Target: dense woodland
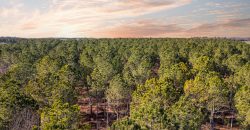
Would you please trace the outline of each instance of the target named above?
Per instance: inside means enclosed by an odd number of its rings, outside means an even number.
[[[0,130],[7,130],[73,130],[82,129],[143,130],[158,130],[162,129],[171,130],[184,130],[215,129],[219,126],[224,126],[228,128],[250,129],[250,45],[240,41],[218,38],[171,38],[119,39],[21,39],[1,38],[0,45]]]

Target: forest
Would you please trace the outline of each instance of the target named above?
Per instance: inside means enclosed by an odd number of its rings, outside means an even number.
[[[0,130],[89,130],[93,129],[102,130],[106,129],[115,130],[202,130],[209,129],[213,130],[221,128],[250,130],[250,44],[240,41],[223,38],[135,38],[95,39],[88,38],[70,39],[60,39],[46,38],[42,39],[0,38]]]

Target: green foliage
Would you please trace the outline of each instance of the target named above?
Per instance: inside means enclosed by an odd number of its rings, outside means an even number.
[[[50,108],[47,107],[42,110],[41,115],[41,129],[46,130],[62,130],[66,129],[69,130],[73,130],[77,128],[79,109],[80,108],[76,105],[71,106],[67,103],[63,103],[59,101],[55,101]]]
[[[231,56],[227,59],[227,62],[226,60],[228,67],[232,70],[230,71],[235,71],[239,69],[240,67],[244,65],[246,61],[243,57],[244,56],[237,54],[235,54]]]
[[[141,128],[138,124],[134,123],[136,122],[132,120],[127,117],[127,118],[125,117],[121,119],[120,120],[113,123],[110,129],[113,130],[118,130],[116,129],[123,130],[123,129],[130,130],[141,130]]]
[[[80,62],[83,67],[87,70],[87,72],[91,71],[92,68],[93,70],[94,64],[93,58],[87,53],[88,52],[83,51],[80,56]]]
[[[126,85],[122,79],[123,78],[119,75],[116,76],[115,75],[111,81],[110,80],[110,85],[106,92],[106,96],[107,100],[111,102],[116,100],[120,100],[126,98],[130,97],[129,96],[129,88],[126,88]]]
[[[144,81],[152,76],[152,71],[150,70],[152,67],[153,66],[152,61],[152,54],[147,54],[140,49],[142,48],[132,48],[131,53],[132,53],[128,59],[128,60],[124,67],[124,78],[129,85],[143,84]]]
[[[184,63],[183,62],[179,62],[181,63],[174,64],[170,67],[165,69],[164,74],[161,75],[160,80],[170,80],[173,84],[175,88],[179,93],[178,95],[180,95],[183,91],[183,86],[186,80],[190,78],[191,74],[189,67]],[[175,94],[177,94],[176,92]]]
[[[0,128],[2,129],[6,129],[8,125],[12,120],[12,119],[15,115],[14,114],[19,111],[23,108],[30,106],[34,108],[34,109],[36,108],[36,104],[34,100],[27,96],[21,91],[20,91],[18,87],[20,87],[14,82],[7,82],[4,86],[0,86]]]
[[[227,99],[228,89],[225,85],[222,80],[216,72],[209,72],[203,73],[205,72],[199,72],[196,76],[194,80],[187,81],[184,87],[187,96],[188,94],[191,99],[191,101],[195,101],[210,110],[213,108],[211,107],[215,107],[215,109],[219,109],[220,107],[225,106],[228,104]]]
[[[200,129],[201,126],[204,122],[205,116],[201,108],[196,106],[197,104],[194,102],[190,102],[187,97],[181,97],[179,101],[175,104],[168,110],[167,111],[166,116],[164,121],[166,122],[165,126],[169,129],[173,129],[184,130],[189,129],[196,130]]]
[[[239,113],[238,118],[241,122],[244,127],[246,128],[250,128],[250,97],[249,95],[250,91],[250,87],[248,86],[245,86],[241,87],[238,91],[235,96],[235,107],[237,108],[238,112]]]
[[[242,86],[250,86],[250,62],[247,63],[238,70],[235,75],[235,79],[238,84]]]
[[[33,64],[23,63],[18,63],[20,64],[15,64],[11,66],[10,67],[8,73],[10,77],[10,79],[11,79],[15,81],[17,81],[21,84],[25,84],[33,77],[34,71],[35,71],[33,66],[31,65]]]
[[[33,126],[32,130],[39,130],[39,127],[35,125],[36,126]]]
[[[176,100],[175,90],[172,83],[167,81],[159,81],[155,79],[151,79],[146,81],[145,85],[141,85],[137,86],[137,88],[134,92],[132,98],[131,108],[130,116],[131,114],[131,119],[135,120],[142,128],[162,128],[160,127],[164,125],[162,123],[164,111],[165,110],[170,107],[172,103]]]
[[[96,66],[92,73],[91,72],[91,76],[94,82],[93,82],[94,84],[92,85],[99,85],[106,84],[115,73],[114,68],[113,70],[113,65],[110,63],[108,59],[104,59],[102,56],[98,56],[94,59]]]
[[[0,129],[9,129],[8,127],[14,120],[15,114],[27,107],[40,111],[42,119],[41,125],[36,128],[53,129],[78,129],[76,125],[80,121],[75,118],[78,114],[78,108],[76,108],[77,98],[77,93],[76,88],[82,87],[86,87],[88,91],[87,98],[104,99],[119,106],[121,104],[130,106],[130,118],[124,118],[115,122],[110,129],[121,129],[125,128],[130,129],[200,129],[201,125],[205,123],[210,119],[209,115],[215,111],[226,108],[232,110],[237,108],[237,118],[236,122],[245,128],[249,128],[249,101],[248,97],[250,82],[250,45],[239,41],[217,38],[175,38],[171,39],[167,38],[123,39],[15,39],[4,39],[14,44],[0,44]],[[125,99],[132,100],[131,104],[126,104],[119,100]],[[119,109],[115,110],[117,114]]]
[[[60,65],[56,60],[54,60],[48,56],[46,56],[42,58],[38,63],[36,67],[37,69],[37,73],[40,78],[43,78],[53,73],[54,73],[59,69]]]
[[[66,102],[71,103],[75,101],[76,95],[73,87],[74,83],[75,76],[73,72],[71,67],[69,65],[65,65],[57,72],[55,76],[56,78],[57,83],[53,85],[53,90],[51,91],[53,100],[58,100],[58,99],[64,102]]]
[[[215,66],[214,68],[214,64],[212,60],[212,59],[207,56],[203,56],[193,59],[191,59],[192,65],[193,65],[193,69],[196,71],[205,71],[214,70]]]

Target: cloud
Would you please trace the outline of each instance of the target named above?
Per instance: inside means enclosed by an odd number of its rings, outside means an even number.
[[[9,6],[5,7],[1,7],[0,5],[0,17],[3,18],[15,17],[19,17],[22,16],[22,12],[21,9],[23,6],[23,4],[21,3],[15,4],[11,2]]]
[[[250,18],[245,18],[247,19],[237,19],[229,20],[225,22],[221,23],[217,23],[203,24],[199,26],[192,28],[188,30],[186,30],[186,34],[190,36],[197,36],[201,35],[206,36],[229,36],[227,37],[236,36],[249,37],[250,35]]]
[[[225,2],[223,1],[221,2],[210,2],[206,3],[207,6],[219,8],[237,8],[248,7],[248,4],[247,4],[243,2],[233,1],[229,1]]]
[[[23,31],[27,30],[31,30],[36,28],[37,26],[37,24],[33,22],[28,22],[30,23],[26,23],[21,26],[21,30],[25,30]]]
[[[165,24],[161,21],[145,20],[142,20],[138,21],[130,21],[131,24],[125,23],[120,25],[107,28],[95,32],[94,31],[92,35],[96,36],[96,37],[100,36],[107,37],[160,37],[165,36],[168,34],[174,34],[183,31],[183,28],[179,27],[175,24]]]
[[[199,36],[222,37],[235,37],[233,36],[249,37],[250,35],[250,18],[246,18],[248,19],[239,19],[229,20],[225,22],[221,23],[215,22],[213,23],[197,25],[189,28],[185,28],[177,24],[168,24],[161,21],[150,20],[136,21],[131,21],[128,23],[124,23],[120,25],[102,29],[93,33],[92,35],[96,37],[100,36],[107,37],[195,37]],[[133,24],[128,24],[131,23]]]
[[[0,23],[1,30],[0,35],[7,36],[32,37],[181,37],[204,36],[250,36],[250,21],[247,16],[245,19],[236,17],[240,15],[239,11],[236,10],[236,7],[229,12],[219,7],[232,7],[232,4],[212,3],[207,4],[207,6],[215,6],[219,9],[214,10],[198,8],[196,11],[194,9],[193,13],[182,16],[178,15],[173,18],[147,18],[147,15],[161,15],[162,11],[167,12],[167,10],[176,10],[180,7],[191,3],[193,0],[89,0],[47,0],[47,7],[45,11],[43,8],[32,8],[32,10],[27,10],[29,6],[24,3],[25,0],[15,0],[7,7],[0,7],[0,16],[3,20]],[[205,14],[198,14],[203,17],[210,15],[216,16],[217,19],[209,23],[202,23],[198,20],[192,19],[191,15],[198,15],[197,13],[204,13]]]
[[[0,35],[12,35],[24,37],[52,37],[48,35],[43,35],[47,32],[54,37],[67,36],[69,35],[79,37],[90,36],[89,34],[94,30],[104,26],[112,26],[119,23],[121,19],[133,19],[139,16],[143,15],[157,12],[162,10],[166,10],[175,8],[191,3],[191,0],[93,0],[89,1],[85,0],[48,0],[49,6],[48,10],[36,10],[28,11],[24,8],[29,8],[20,0],[15,1],[16,5],[21,4],[25,7],[16,7],[6,8],[2,11],[6,13],[0,13],[0,17],[7,16],[13,17],[14,25],[10,26],[4,26],[4,24],[0,22],[1,30]],[[23,15],[13,16],[10,14],[21,14]],[[44,34],[39,36],[39,33]],[[14,13],[7,13],[12,12]]]
[[[108,4],[111,8],[107,8],[101,9],[102,11],[110,13],[128,13],[131,15],[138,15],[150,13],[161,10],[175,8],[188,4],[192,2],[191,0],[122,0]]]

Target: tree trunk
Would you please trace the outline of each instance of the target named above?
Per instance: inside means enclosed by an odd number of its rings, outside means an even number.
[[[213,101],[212,112],[211,110],[210,120],[211,130],[214,130],[214,119],[213,121],[214,115],[214,103]]]
[[[119,114],[117,110],[116,111],[116,119],[118,122],[119,118]]]
[[[90,107],[90,115],[94,114],[93,113],[93,109],[92,106],[93,108],[92,102],[91,100]]]
[[[109,101],[107,101],[107,110],[106,108],[107,120],[106,118],[107,127],[109,127]]]
[[[153,130],[153,126],[152,119],[150,123],[151,127],[150,125],[150,130]]]
[[[230,130],[232,130],[233,122],[233,120],[234,110],[232,109],[233,99],[232,100],[233,96],[233,92],[232,91],[234,90],[231,90],[235,87],[234,86],[231,88],[230,95],[230,111],[231,113],[231,110],[233,115],[231,115],[230,122]]]
[[[116,101],[116,107],[115,105],[116,109],[117,121],[119,120],[119,107],[118,102],[120,101]]]
[[[230,130],[232,130],[233,122],[233,118],[231,118]]]
[[[97,108],[96,120],[97,126],[97,130],[99,130],[99,124],[98,117],[99,109],[98,111],[99,106],[99,102],[98,101],[97,106],[96,110]]]
[[[97,95],[98,97],[97,93],[97,89],[96,91],[96,103],[97,101],[96,108],[96,126],[97,130],[99,130],[99,126],[98,117],[98,111],[99,103]]]
[[[93,104],[89,91],[89,87],[87,85],[87,92],[89,100],[90,104],[89,102],[90,106],[90,114],[92,117],[93,113]]]

